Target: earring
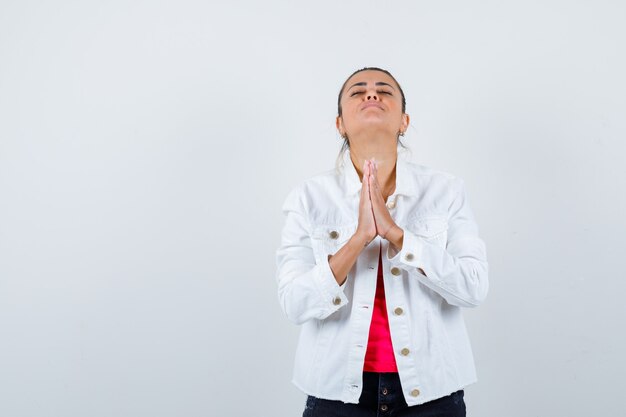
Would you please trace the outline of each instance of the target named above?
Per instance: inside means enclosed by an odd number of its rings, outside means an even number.
[[[405,134],[405,132],[404,131],[400,131],[399,134],[399,136],[404,136]]]
[[[349,139],[348,138],[347,134],[345,133],[340,136],[345,140]]]

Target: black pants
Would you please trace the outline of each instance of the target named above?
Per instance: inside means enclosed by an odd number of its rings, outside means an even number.
[[[457,391],[447,396],[433,400],[423,404],[409,407],[405,401],[398,373],[385,373],[363,372],[363,390],[358,404],[347,404],[340,401],[323,399],[311,396],[307,397],[306,406],[302,417],[385,417],[389,416],[400,417],[466,417],[466,411],[463,390]]]

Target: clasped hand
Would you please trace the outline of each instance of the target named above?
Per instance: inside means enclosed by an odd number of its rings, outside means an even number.
[[[389,241],[389,233],[394,231],[397,226],[391,216],[386,205],[377,177],[377,166],[376,162],[369,160],[365,160],[363,167],[363,176],[359,207],[359,218],[357,230],[357,234],[361,235],[365,240],[365,245],[369,244],[378,234]]]

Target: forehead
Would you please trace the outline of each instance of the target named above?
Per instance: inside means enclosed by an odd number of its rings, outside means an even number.
[[[397,85],[393,78],[387,74],[383,72],[374,70],[366,70],[358,73],[349,78],[345,86],[346,90],[356,83],[365,82],[368,84],[374,84],[377,82],[384,82],[389,84],[395,88],[397,88]]]

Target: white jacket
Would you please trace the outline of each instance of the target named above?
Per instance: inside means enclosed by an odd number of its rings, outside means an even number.
[[[362,375],[376,288],[379,253],[382,247],[383,274],[390,331],[403,392],[408,405],[418,405],[451,393],[477,381],[473,355],[460,307],[477,307],[488,293],[488,267],[485,244],[481,239],[462,179],[450,174],[404,160],[399,152],[396,167],[396,190],[387,200],[387,206],[396,224],[404,230],[402,250],[397,253],[387,241],[378,236],[361,252],[343,285],[338,285],[328,263],[328,255],[337,252],[356,231],[361,183],[347,150],[339,168],[324,172],[300,183],[289,192],[282,207],[286,218],[279,247],[276,253],[278,296],[281,307],[288,319],[301,326],[292,382],[307,395],[357,404],[362,388]]]

